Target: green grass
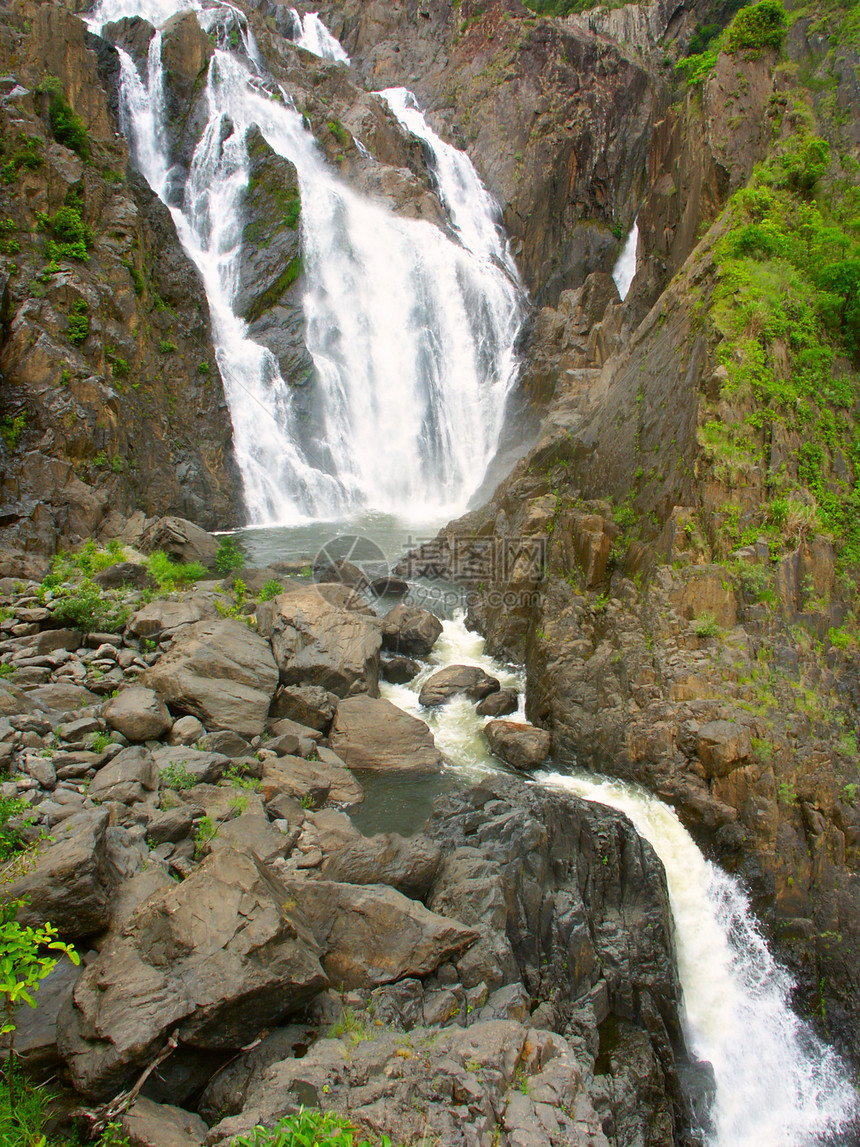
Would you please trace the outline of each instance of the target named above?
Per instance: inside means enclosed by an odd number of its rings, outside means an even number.
[[[356,1139],[357,1131],[345,1118],[333,1112],[302,1108],[298,1113],[282,1120],[273,1128],[257,1127],[247,1135],[238,1136],[232,1140],[232,1147],[376,1147],[391,1147],[391,1142],[386,1135],[377,1140]]]
[[[198,562],[186,563],[175,563],[162,551],[158,550],[152,553],[147,560],[147,570],[152,578],[156,581],[160,590],[167,592],[172,591],[178,585],[185,585],[193,583],[206,577],[208,572],[205,566]]]

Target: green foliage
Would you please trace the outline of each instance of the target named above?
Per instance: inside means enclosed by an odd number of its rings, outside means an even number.
[[[199,781],[189,771],[185,761],[174,762],[170,761],[166,767],[161,770],[161,782],[165,787],[178,791],[188,790],[196,786]]]
[[[16,672],[13,665],[6,663],[0,663],[0,680],[12,678]]]
[[[70,342],[74,345],[80,345],[88,338],[90,330],[89,305],[83,300],[78,300],[73,306],[68,318],[66,332]]]
[[[694,624],[694,633],[699,638],[709,638],[719,634],[720,628],[713,613],[706,612],[697,619]]]
[[[716,353],[727,374],[722,396],[741,412],[737,420],[705,422],[699,438],[714,460],[718,477],[732,485],[744,484],[745,475],[766,466],[771,439],[796,442],[777,470],[767,472],[769,506],[736,542],[747,545],[762,531],[774,540],[776,557],[781,546],[796,545],[809,531],[825,529],[840,543],[842,565],[860,562],[860,492],[857,487],[860,441],[856,419],[860,394],[856,377],[839,364],[840,356],[850,357],[860,367],[860,233],[856,222],[860,208],[860,192],[852,181],[830,177],[827,194],[810,201],[810,190],[822,184],[829,151],[826,141],[802,132],[778,145],[768,163],[757,169],[749,186],[734,195],[729,210],[730,225],[715,248],[719,276],[711,313],[721,340]]]
[[[31,170],[36,170],[43,162],[42,150],[44,142],[38,137],[21,134],[17,138],[16,145],[9,160],[4,164],[0,176],[5,184],[14,183],[18,176],[21,167]]]
[[[159,350],[164,354],[176,352],[178,348],[174,342],[163,338],[159,343]]]
[[[352,143],[352,137],[348,130],[337,120],[328,121],[328,129],[335,138],[341,147],[346,148]]]
[[[333,1112],[301,1108],[298,1113],[281,1120],[272,1130],[258,1125],[251,1133],[233,1138],[232,1147],[374,1147],[368,1140],[355,1141],[356,1131],[348,1120]],[[391,1147],[391,1141],[383,1135],[378,1147]]]
[[[675,66],[677,71],[681,74],[688,84],[692,85],[701,84],[714,71],[719,53],[719,48],[717,47],[698,54],[694,54],[682,59],[678,60]]]
[[[14,221],[10,218],[4,217],[0,219],[0,254],[9,255],[17,254],[20,250],[21,246],[20,241],[13,237],[16,227]]]
[[[150,555],[147,561],[147,569],[150,575],[158,584],[159,589],[166,592],[170,592],[178,585],[193,583],[206,577],[208,570],[200,563],[176,563],[170,560],[164,552],[159,550]]]
[[[237,762],[229,767],[224,774],[234,787],[241,789],[252,791],[256,791],[260,789],[261,780],[250,773],[247,765]]]
[[[215,566],[217,572],[223,575],[227,575],[244,567],[246,563],[245,556],[235,538],[231,536],[225,536],[220,541],[216,555]]]
[[[828,639],[834,647],[844,651],[856,644],[856,638],[843,628],[836,628],[832,627],[828,629],[827,635]]]
[[[199,823],[194,837],[195,849],[194,853],[195,859],[200,859],[203,853],[204,847],[217,836],[218,829],[217,825],[209,815],[202,817]]]
[[[283,592],[283,587],[281,583],[274,579],[265,581],[260,591],[259,600],[264,602],[271,600]]]
[[[20,437],[27,425],[27,419],[26,412],[22,411],[15,415],[7,415],[0,424],[0,434],[6,443],[7,447],[11,450],[15,449]]]
[[[55,77],[48,77],[36,88],[37,92],[48,97],[48,114],[51,131],[55,140],[74,151],[85,161],[89,159],[90,147],[84,122],[71,108],[64,94],[59,80]]]
[[[787,16],[781,0],[761,0],[756,4],[743,8],[737,13],[727,31],[725,39],[726,50],[732,53],[743,51],[758,55],[765,49],[780,49],[786,30]]]
[[[88,250],[92,245],[92,235],[88,227],[84,224],[79,207],[67,204],[59,209],[52,217],[37,212],[37,222],[40,229],[48,231],[53,237],[47,242],[46,253],[53,264],[64,260],[75,260],[87,263],[89,256]]]
[[[16,827],[9,824],[10,819],[22,816],[26,811],[28,807],[24,801],[18,798],[0,798],[0,863],[7,861],[10,857],[24,848],[24,844]]]
[[[21,901],[10,901],[0,905],[0,994],[3,1016],[0,1026],[0,1034],[9,1037],[6,1077],[9,1106],[14,1113],[16,1106],[14,1084],[14,1055],[15,1011],[22,1002],[35,1009],[34,996],[42,980],[50,974],[61,955],[66,955],[76,965],[80,963],[80,958],[72,946],[59,940],[57,928],[48,922],[36,928],[22,925],[15,919],[21,906]]]
[[[103,732],[97,732],[92,734],[89,740],[89,750],[96,753],[102,753],[106,748],[109,742],[109,736]]]
[[[87,577],[78,583],[70,586],[59,586],[55,588],[55,603],[53,611],[53,618],[65,625],[80,629],[85,633],[100,630],[113,630],[121,628],[127,620],[129,611],[127,607],[106,596],[100,587]]]

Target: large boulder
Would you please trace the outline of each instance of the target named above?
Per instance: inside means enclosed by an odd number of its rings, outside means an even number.
[[[142,746],[131,746],[122,750],[105,766],[97,772],[90,785],[89,794],[93,799],[131,804],[144,801],[159,788],[159,771],[149,750]]]
[[[312,585],[275,598],[272,626],[272,647],[282,683],[286,685],[317,685],[339,697],[359,691],[378,697],[379,656],[381,637],[378,622],[365,611],[364,603],[348,590],[338,585],[319,587]]]
[[[214,536],[188,520],[173,516],[164,516],[149,524],[140,541],[140,549],[147,553],[162,550],[172,561],[184,563],[198,562],[213,570],[219,543]],[[193,14],[186,13],[173,18],[174,22],[186,27],[196,26],[196,37],[203,46],[211,52],[207,37],[201,31]],[[165,51],[171,38],[165,33],[164,45]]]
[[[492,753],[514,768],[522,770],[538,767],[549,757],[551,743],[551,737],[549,732],[524,723],[494,719],[486,724],[484,731]]]
[[[405,838],[394,832],[367,837],[361,836],[339,849],[326,859],[322,868],[322,876],[328,880],[357,885],[376,884],[389,885],[411,899],[424,901],[437,872],[443,855],[437,843],[422,836]]]
[[[319,686],[291,686],[279,688],[273,701],[269,717],[273,720],[287,718],[306,726],[313,728],[325,734],[331,725],[338,699],[336,695]]]
[[[745,726],[733,721],[717,720],[706,723],[699,728],[697,738],[697,753],[708,777],[723,777],[738,767],[752,754],[752,743],[749,731]]]
[[[106,810],[97,809],[76,814],[54,829],[52,841],[45,841],[40,848],[34,867],[19,879],[4,887],[4,900],[23,900],[17,919],[23,924],[37,926],[49,921],[55,925],[64,939],[76,939],[101,930],[109,924],[112,882],[108,860],[106,832],[110,816]]]
[[[489,675],[481,667],[462,665],[449,665],[433,674],[422,686],[419,696],[419,703],[426,707],[435,706],[458,694],[463,694],[472,700],[479,701],[500,690],[500,683],[498,679]]]
[[[129,741],[140,742],[161,737],[172,728],[172,719],[164,703],[154,691],[144,686],[132,685],[119,693],[104,706],[102,715],[109,726],[124,735]]]
[[[197,1050],[237,1050],[307,1002],[328,982],[317,957],[319,950],[295,904],[295,898],[265,866],[247,854],[225,849],[214,853],[181,884],[148,898],[108,941],[77,982],[72,1005],[61,1016],[57,1040],[76,1088],[90,1099],[105,1099],[129,1083],[176,1031],[180,1046],[159,1069],[164,1084],[183,1078],[183,1058]]]
[[[183,626],[189,625],[201,620],[213,619],[218,616],[214,597],[202,594],[185,595],[181,600],[159,599],[146,605],[134,614],[128,625],[129,632],[134,636],[141,638],[157,639],[165,635],[169,635]]]
[[[383,885],[358,886],[321,880],[307,880],[291,885],[296,902],[300,904],[323,951],[322,964],[332,982],[346,988],[369,987],[398,980],[406,976],[427,976],[443,963],[461,956],[478,938],[479,932],[447,917],[437,915],[391,888]]]
[[[139,1096],[131,1107],[121,1118],[122,1132],[129,1147],[199,1147],[204,1142],[208,1127],[199,1116],[172,1105],[156,1103],[150,1099]]]
[[[400,603],[385,616],[382,629],[383,647],[387,650],[410,657],[426,657],[442,632],[442,624],[436,616],[428,611],[416,606],[411,606]]]
[[[435,770],[441,765],[441,757],[429,728],[424,722],[406,713],[388,701],[364,696],[345,698],[339,703],[329,737],[331,748],[353,769],[386,769]]]
[[[359,783],[345,766],[323,761],[309,761],[293,755],[284,755],[276,758],[269,758],[264,765],[261,783],[261,791],[265,800],[270,803],[283,794],[299,802],[304,800],[318,806],[328,801],[347,806],[359,804],[365,799],[364,791]]]
[[[185,627],[177,636],[173,645],[144,676],[144,682],[158,693],[172,709],[197,716],[208,729],[230,729],[246,737],[259,735],[264,728],[271,700],[277,686],[278,672],[267,642],[237,619],[224,619],[216,621],[202,621]]]

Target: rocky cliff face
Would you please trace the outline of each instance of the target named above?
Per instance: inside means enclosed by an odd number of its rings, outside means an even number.
[[[119,59],[106,43],[89,37],[81,21],[57,5],[30,3],[7,9],[2,19],[4,90],[0,108],[4,147],[1,195],[4,232],[2,262],[3,317],[0,350],[3,477],[3,549],[49,552],[96,534],[109,511],[175,512],[211,526],[236,523],[241,517],[238,476],[233,458],[231,424],[213,354],[208,308],[200,281],[182,251],[170,215],[130,166],[126,144],[118,135],[116,82]]]

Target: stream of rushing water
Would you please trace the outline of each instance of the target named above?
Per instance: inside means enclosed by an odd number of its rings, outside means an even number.
[[[233,419],[234,443],[250,522],[260,524],[340,517],[370,509],[415,516],[431,505],[441,518],[462,512],[483,478],[500,439],[507,400],[518,374],[514,345],[524,314],[524,294],[493,204],[468,161],[429,130],[412,96],[400,90],[380,95],[425,143],[443,204],[451,220],[450,234],[427,222],[400,217],[352,191],[327,162],[288,95],[269,75],[244,18],[229,3],[205,7],[197,0],[103,0],[88,19],[94,32],[121,18],[140,14],[158,28],[173,12],[190,9],[217,44],[208,72],[205,96],[209,118],[186,178],[172,163],[166,122],[160,31],[153,38],[144,70],[122,49],[122,117],[136,164],[171,211],[184,247],[201,272],[210,306],[217,357]],[[320,424],[308,429],[294,413],[290,390],[271,352],[249,339],[246,325],[233,311],[243,230],[242,203],[248,180],[247,129],[255,123],[273,150],[296,165],[301,193],[301,233],[307,346],[314,360]],[[300,45],[330,59],[347,60],[316,16],[293,20]]]

